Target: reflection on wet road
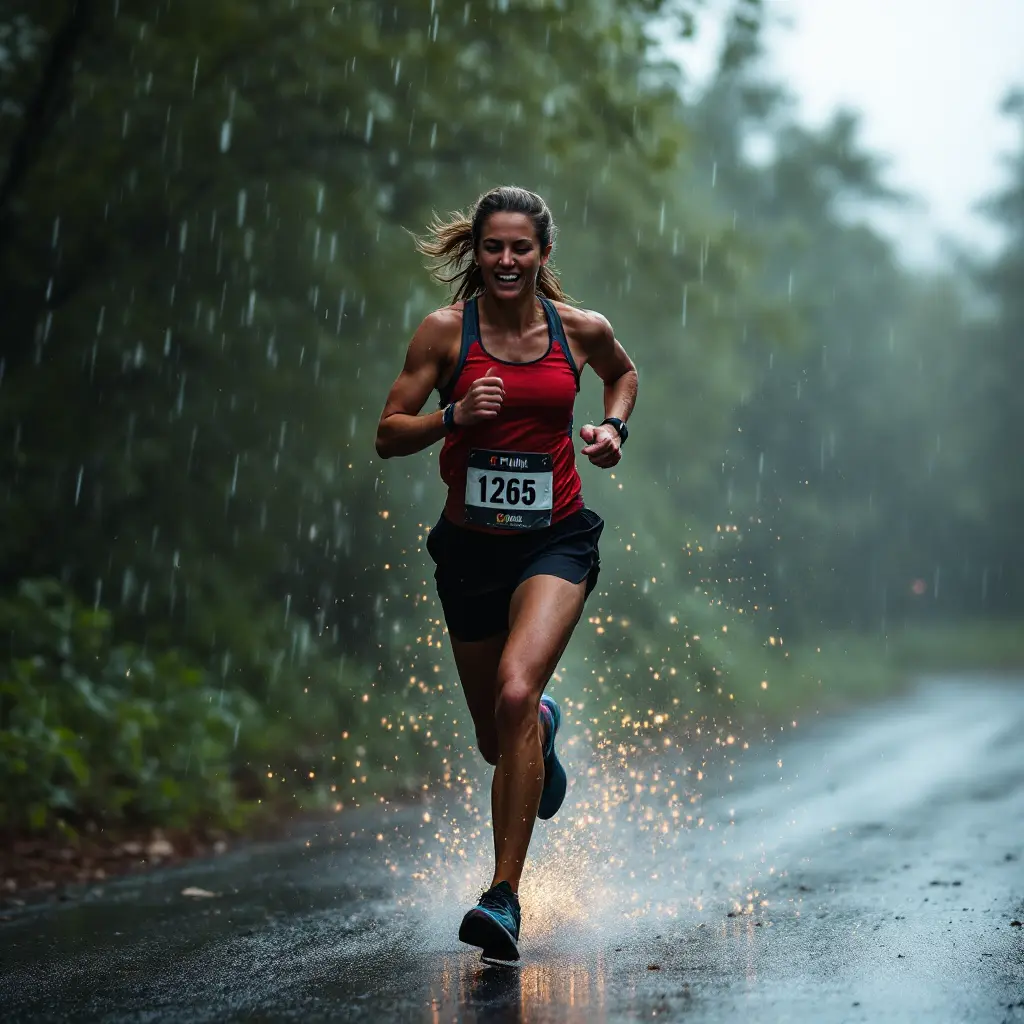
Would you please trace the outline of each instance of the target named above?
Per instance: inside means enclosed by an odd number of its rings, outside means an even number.
[[[473,1022],[608,1022],[637,1019],[710,1021],[1024,1021],[1024,907],[1024,685],[977,679],[931,681],[900,702],[755,745],[731,766],[708,767],[698,799],[668,762],[630,776],[630,800],[612,800],[600,767],[577,759],[567,810],[538,833],[525,887],[521,969],[489,968],[455,939],[459,916],[486,881],[489,835],[469,812],[435,806],[426,825],[423,808],[342,813],[336,829],[305,842],[268,846],[110,886],[73,904],[26,908],[0,927],[0,998],[7,1020],[204,1021],[247,1020]],[[212,892],[209,898],[184,897],[188,885]]]

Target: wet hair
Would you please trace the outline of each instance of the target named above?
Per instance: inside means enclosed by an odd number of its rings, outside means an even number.
[[[546,203],[539,195],[517,186],[499,186],[482,195],[469,213],[455,212],[446,221],[435,214],[425,237],[415,237],[417,251],[431,259],[431,273],[436,280],[452,287],[453,301],[466,300],[484,291],[483,277],[475,256],[487,218],[496,212],[520,213],[530,216],[541,250],[554,243],[555,228],[551,212]],[[550,262],[541,267],[537,280],[537,291],[551,300],[569,301]]]

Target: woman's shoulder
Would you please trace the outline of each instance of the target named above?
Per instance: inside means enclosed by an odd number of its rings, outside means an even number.
[[[598,311],[585,308],[560,301],[555,301],[554,306],[571,341],[575,341],[582,345],[599,342],[613,332],[611,326],[605,316]]]
[[[461,332],[465,302],[460,301],[436,309],[426,315],[421,324],[421,331],[428,333],[436,337],[449,334],[454,331]]]

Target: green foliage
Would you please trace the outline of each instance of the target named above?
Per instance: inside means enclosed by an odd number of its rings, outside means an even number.
[[[204,820],[238,824],[242,812],[231,778],[232,753],[238,730],[254,726],[257,708],[244,694],[219,688],[213,678],[168,648],[152,655],[135,645],[115,642],[108,613],[85,607],[55,581],[23,581],[16,596],[0,601],[0,631],[8,651],[0,678],[0,786],[4,791],[3,827],[41,829],[60,821],[72,824],[88,820],[106,823],[128,820],[178,824]]]

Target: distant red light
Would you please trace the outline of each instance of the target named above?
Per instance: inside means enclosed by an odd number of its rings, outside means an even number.
[[[920,596],[924,594],[927,590],[927,585],[925,581],[921,579],[915,579],[911,586],[912,591],[915,595]]]

